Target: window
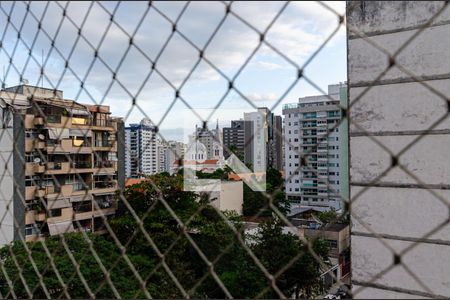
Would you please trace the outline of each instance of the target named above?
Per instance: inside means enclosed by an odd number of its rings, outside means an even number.
[[[337,248],[337,241],[335,240],[327,240],[329,239],[325,240],[329,243],[330,248],[335,249]]]
[[[49,212],[49,217],[58,217],[62,215],[62,209],[60,208],[58,209],[51,209]]]
[[[38,226],[35,224],[27,224],[25,227],[25,235],[33,235],[40,234],[40,230]]]

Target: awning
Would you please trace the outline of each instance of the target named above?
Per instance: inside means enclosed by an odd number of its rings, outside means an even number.
[[[89,111],[80,109],[72,108],[70,108],[66,107],[66,110],[72,115],[78,115],[89,116],[91,115]]]
[[[68,198],[58,198],[56,199],[48,199],[47,205],[48,209],[55,209],[60,208],[71,207],[71,204]]]
[[[71,196],[69,199],[70,202],[76,202],[87,201],[92,200],[92,196],[90,194],[87,194],[83,195]]]
[[[57,140],[61,139],[65,139],[69,138],[69,129],[63,128],[48,128],[49,139],[57,139]]]
[[[92,135],[92,131],[89,129],[70,129],[70,133],[69,134],[70,136],[87,137],[91,137]]]
[[[48,226],[50,235],[54,235],[63,234],[69,232],[74,232],[74,229],[72,221],[64,221],[66,222],[52,223],[48,223]]]

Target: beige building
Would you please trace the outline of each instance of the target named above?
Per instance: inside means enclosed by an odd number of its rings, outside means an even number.
[[[216,191],[210,192],[211,205],[216,208],[222,211],[228,210],[229,211],[233,211],[242,216],[243,204],[243,181],[220,181],[220,191]],[[215,184],[211,184],[204,187],[205,191],[216,189]]]
[[[5,89],[0,92],[0,152],[1,156],[0,167],[4,174],[0,182],[0,212],[5,215],[1,225],[0,245],[22,239],[31,241],[59,233],[76,231],[101,232],[105,231],[104,220],[115,213],[114,192],[123,186],[124,179],[123,122],[119,119],[110,116],[109,106],[99,105],[87,105],[64,99],[61,91],[23,85]]]

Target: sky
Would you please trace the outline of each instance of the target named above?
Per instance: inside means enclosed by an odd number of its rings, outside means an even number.
[[[2,45],[0,49],[1,82],[10,87],[19,84],[21,75],[29,84],[64,90],[64,97],[82,102],[110,105],[113,116],[123,117],[126,124],[137,123],[145,116],[158,126],[165,139],[180,139],[187,116],[191,115],[192,123],[201,122],[189,109],[194,108],[202,118],[211,117],[211,126],[218,118],[221,127],[228,125],[230,120],[242,118],[244,112],[255,111],[254,107],[274,107],[275,114],[281,114],[282,104],[297,102],[299,97],[321,94],[327,90],[327,85],[346,81],[346,49],[345,26],[339,24],[337,15],[316,2],[274,2],[233,2],[225,19],[227,2],[152,2],[151,6],[146,2],[31,2],[27,10],[26,3],[1,1],[0,6],[0,30]],[[303,72],[319,89],[301,78],[288,94],[284,94],[297,78],[297,69],[290,62],[302,67],[328,38],[327,43],[306,66]],[[345,2],[323,2],[342,16],[345,11]],[[267,31],[264,38],[272,47],[262,44],[249,60],[249,57],[259,44],[261,32]],[[236,90],[228,92],[229,82],[233,77]],[[199,60],[199,49],[204,49],[204,60]],[[42,63],[45,76],[40,78]],[[212,115],[201,112],[215,110]],[[180,97],[175,99],[176,89]],[[174,22],[177,29],[173,33]]]

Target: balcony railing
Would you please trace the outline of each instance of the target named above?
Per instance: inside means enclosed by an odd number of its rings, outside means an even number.
[[[46,122],[49,123],[61,123],[61,115],[46,115]]]
[[[111,141],[107,141],[101,140],[102,141],[97,140],[95,141],[94,142],[94,146],[97,147],[112,147],[112,143]]]
[[[85,204],[74,204],[73,207],[73,211],[76,213],[91,212],[92,210],[92,203],[89,203]]]
[[[116,186],[116,182],[114,181],[98,181],[94,182],[94,188],[96,189],[113,188]]]
[[[72,168],[80,169],[84,169],[91,168],[92,166],[91,162],[87,161],[75,161],[73,162],[72,163]]]
[[[101,119],[97,120],[94,120],[93,123],[94,126],[103,127],[112,127],[112,121],[110,120]]]
[[[48,171],[49,170],[61,170],[62,168],[62,162],[48,162],[46,167]]]
[[[85,184],[81,182],[74,182],[73,184],[72,182],[73,190],[74,191],[80,191],[90,189],[88,188],[90,187]]]
[[[114,165],[114,161],[104,160],[106,161],[98,161],[95,163],[95,167],[98,168],[113,168],[115,164]]]

